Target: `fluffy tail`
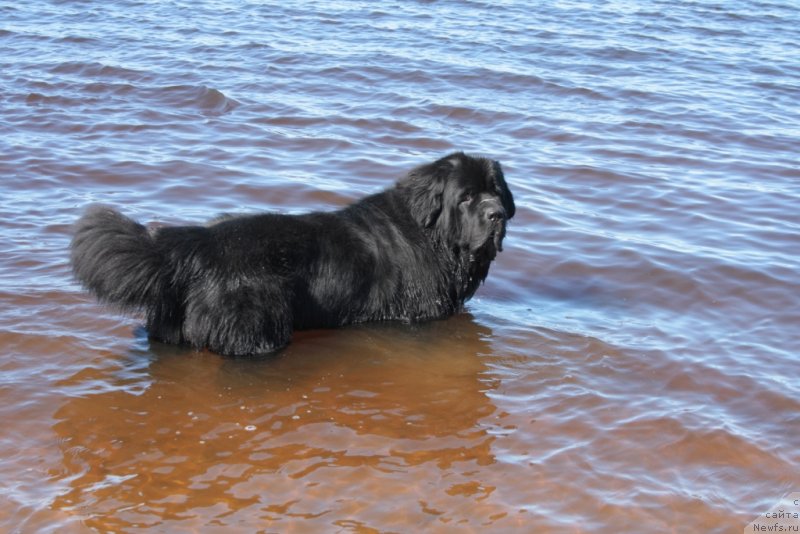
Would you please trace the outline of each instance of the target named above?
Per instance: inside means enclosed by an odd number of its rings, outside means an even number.
[[[74,236],[71,243],[71,264],[76,278],[102,302],[114,305],[125,310],[141,310],[156,305],[165,273],[165,261],[147,229],[142,225],[105,206],[92,206],[76,223]]]

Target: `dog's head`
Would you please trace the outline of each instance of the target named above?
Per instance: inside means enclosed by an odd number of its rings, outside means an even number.
[[[489,159],[469,156],[461,152],[456,152],[429,164],[417,167],[398,183],[398,187],[406,191],[411,213],[420,225],[434,230],[450,247],[469,254],[470,261],[488,265],[502,249],[502,242],[506,232],[506,222],[514,216],[515,208],[513,197],[507,185],[499,162]]]

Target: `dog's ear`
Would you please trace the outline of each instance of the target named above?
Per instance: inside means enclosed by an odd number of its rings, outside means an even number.
[[[429,228],[435,224],[443,209],[443,198],[446,181],[453,171],[455,167],[454,161],[448,156],[435,162],[417,167],[408,173],[398,184],[398,188],[405,192],[409,208],[413,217],[424,227]]]
[[[492,164],[493,176],[496,189],[500,197],[501,203],[506,213],[507,219],[511,219],[515,213],[515,206],[512,194],[506,183],[500,163],[497,161],[493,161]]]

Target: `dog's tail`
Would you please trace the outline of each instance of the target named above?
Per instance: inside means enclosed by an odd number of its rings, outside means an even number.
[[[102,302],[130,311],[146,309],[156,304],[165,275],[166,261],[147,228],[108,207],[95,205],[89,208],[85,214],[77,221],[71,245],[71,262],[73,271],[77,279]]]

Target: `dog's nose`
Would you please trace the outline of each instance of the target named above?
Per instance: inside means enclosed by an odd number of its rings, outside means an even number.
[[[498,199],[494,198],[485,198],[479,202],[479,206],[482,216],[488,221],[495,223],[507,220],[507,214],[505,210]]]
[[[486,217],[493,222],[497,222],[506,219],[506,214],[504,209],[500,208],[493,207],[486,213]]]

